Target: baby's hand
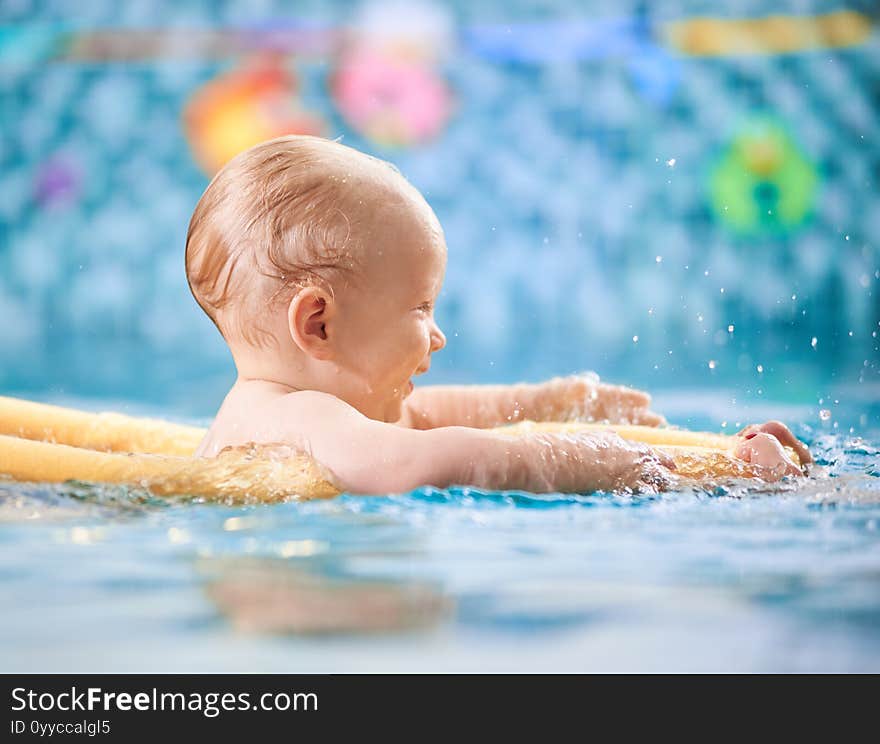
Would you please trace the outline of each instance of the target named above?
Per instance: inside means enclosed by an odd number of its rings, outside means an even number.
[[[802,465],[813,461],[807,447],[794,436],[787,426],[777,421],[771,421],[764,424],[749,425],[736,435],[743,439],[736,447],[734,453],[736,457],[766,469],[768,480],[777,480],[787,475],[803,476]],[[795,464],[782,446],[784,445],[794,449],[798,455],[801,465]]]
[[[794,449],[799,458],[801,465],[812,463],[813,459],[806,445],[796,438],[789,428],[780,421],[773,420],[762,424],[752,424],[747,426],[737,434],[748,439],[754,435],[762,432],[772,435],[783,445]]]
[[[597,421],[615,424],[634,424],[652,426],[666,425],[665,417],[648,409],[651,399],[647,393],[631,388],[603,383],[585,376],[570,376],[550,380],[537,386],[537,409],[542,412],[541,420]]]

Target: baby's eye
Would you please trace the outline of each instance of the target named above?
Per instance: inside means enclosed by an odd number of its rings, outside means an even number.
[[[425,312],[431,312],[433,309],[433,302],[426,302],[419,305],[416,309]]]

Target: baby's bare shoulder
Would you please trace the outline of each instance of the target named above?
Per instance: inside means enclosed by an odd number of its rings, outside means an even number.
[[[228,395],[197,452],[197,456],[213,457],[225,448],[256,444],[286,444],[308,449],[312,438],[343,425],[346,419],[360,414],[343,401],[332,395],[316,391],[297,391],[278,395],[262,396],[237,395],[234,390]]]

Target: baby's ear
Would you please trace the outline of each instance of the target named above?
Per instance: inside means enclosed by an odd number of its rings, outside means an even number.
[[[320,287],[309,286],[299,291],[291,300],[288,307],[288,327],[292,339],[302,351],[315,358],[325,360],[330,357],[331,351],[325,324],[332,313],[332,296]]]

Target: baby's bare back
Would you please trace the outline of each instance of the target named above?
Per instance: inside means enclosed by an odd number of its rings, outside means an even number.
[[[224,448],[244,446],[251,444],[285,444],[309,452],[308,433],[304,422],[295,415],[297,407],[296,397],[303,393],[287,391],[273,384],[260,381],[236,382],[227,395],[211,426],[194,454],[198,457],[216,457]],[[320,421],[308,422],[314,426],[320,426]]]

